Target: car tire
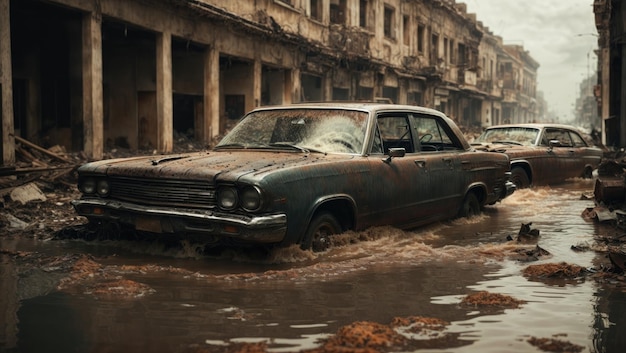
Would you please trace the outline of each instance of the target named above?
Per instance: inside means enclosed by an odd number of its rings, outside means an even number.
[[[584,179],[592,179],[593,177],[593,169],[589,167],[586,167],[583,172],[582,177]]]
[[[479,215],[481,212],[481,207],[477,197],[473,192],[469,192],[466,196],[459,212],[459,218],[467,218]]]
[[[342,229],[340,224],[334,216],[328,212],[321,212],[314,217],[309,225],[302,247],[305,250],[311,250],[314,252],[319,252],[327,250],[330,246],[330,236],[341,233]]]
[[[511,181],[515,184],[517,189],[527,188],[530,187],[530,180],[526,172],[523,168],[519,167],[514,167],[516,168],[512,168],[511,175]]]

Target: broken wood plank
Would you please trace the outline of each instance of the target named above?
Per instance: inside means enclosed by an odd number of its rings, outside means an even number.
[[[61,161],[67,163],[71,163],[71,161],[50,151],[31,142],[18,136],[12,135],[15,139],[16,141],[21,143],[36,150],[45,154],[53,158]]]
[[[75,168],[74,164],[69,166],[50,167],[40,168],[20,168],[4,170],[0,170],[0,176],[19,175],[23,174],[36,173],[54,171],[71,169]]]

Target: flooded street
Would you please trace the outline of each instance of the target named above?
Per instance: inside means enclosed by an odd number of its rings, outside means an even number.
[[[314,254],[294,248],[278,250],[266,257],[248,251],[230,251],[215,255],[201,255],[197,243],[173,247],[158,243],[107,241],[56,240],[40,241],[0,237],[0,265],[2,324],[0,352],[221,352],[234,343],[265,343],[268,352],[296,352],[320,347],[320,341],[337,333],[342,327],[357,322],[391,323],[394,318],[421,317],[436,318],[448,322],[444,329],[434,332],[404,332],[410,339],[404,351],[452,352],[545,352],[532,342],[549,339],[572,344],[571,352],[619,352],[626,346],[626,284],[623,277],[596,275],[609,264],[604,245],[593,240],[620,232],[612,225],[586,221],[581,215],[586,208],[594,206],[594,201],[580,197],[593,191],[593,180],[575,180],[559,186],[519,190],[501,203],[488,207],[481,216],[442,223],[407,232],[389,228],[377,228],[364,232],[342,234],[328,252]],[[586,274],[572,278],[530,278],[523,273],[529,265],[563,262],[590,270]],[[523,302],[517,307],[472,306],[462,302],[466,296],[483,291],[506,295]],[[540,231],[540,237],[519,242],[514,240],[523,222]],[[39,261],[42,265],[33,269],[24,265]],[[536,245],[550,254],[536,253]],[[62,269],[66,262],[75,265],[70,269]]]

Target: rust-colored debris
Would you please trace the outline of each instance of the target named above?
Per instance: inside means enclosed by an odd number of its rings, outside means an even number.
[[[527,342],[543,351],[549,352],[566,353],[574,353],[581,352],[585,347],[568,342],[552,338],[540,338],[532,337],[527,340]]]
[[[445,327],[449,325],[449,322],[436,318],[417,316],[411,316],[409,317],[397,317],[393,319],[390,325],[392,328],[403,327],[410,327],[412,332],[418,332],[422,330],[422,329],[437,330],[439,331],[445,329]]]
[[[526,303],[526,301],[516,299],[510,296],[496,293],[491,293],[486,291],[482,291],[477,293],[471,294],[465,297],[461,302],[462,304],[474,306],[496,306],[510,308],[517,308],[521,305]]]
[[[569,264],[563,262],[561,263],[552,263],[533,265],[528,266],[523,272],[524,276],[528,277],[547,278],[576,278],[581,276],[585,274],[587,270],[581,266]]]
[[[129,299],[142,297],[154,291],[147,285],[130,280],[124,279],[120,279],[108,282],[98,283],[89,290],[89,293],[100,299]]]
[[[374,322],[360,321],[340,328],[335,335],[330,338],[318,349],[313,352],[376,352],[381,349],[387,349],[396,346],[403,346],[406,342],[406,338],[398,333],[389,326]]]

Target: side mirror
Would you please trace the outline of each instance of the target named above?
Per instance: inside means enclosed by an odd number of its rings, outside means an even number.
[[[561,145],[560,141],[558,140],[550,140],[549,142],[549,146],[552,147],[560,147]]]
[[[554,147],[560,147],[561,145],[560,141],[558,140],[550,140],[549,142],[549,146],[548,151],[550,152],[552,151]]]
[[[405,148],[389,148],[388,153],[388,157],[383,159],[384,162],[387,163],[391,162],[391,159],[395,157],[404,157],[406,153],[406,152]]]

